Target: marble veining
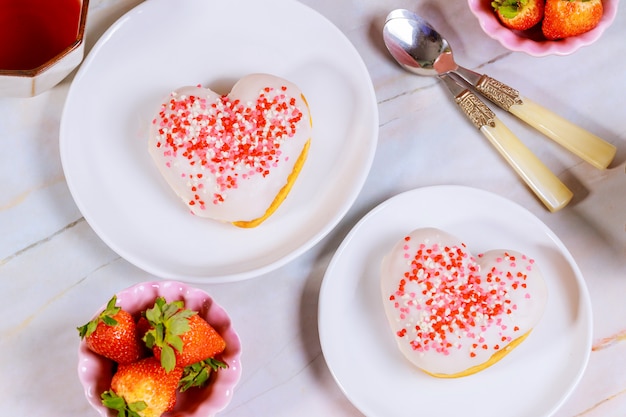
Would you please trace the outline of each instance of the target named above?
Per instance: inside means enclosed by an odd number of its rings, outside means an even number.
[[[361,416],[334,380],[323,358],[317,331],[318,296],[324,273],[335,250],[354,224],[373,207],[397,193],[419,187],[438,184],[466,185],[498,193],[527,208],[557,233],[579,265],[588,286],[593,308],[593,346],[589,365],[579,385],[554,417],[622,417],[626,415],[626,139],[623,102],[626,86],[625,58],[621,53],[626,28],[626,12],[622,7],[613,25],[597,43],[569,56],[534,57],[508,51],[484,35],[463,1],[440,4],[405,0],[375,1],[302,0],[340,28],[362,56],[374,84],[380,115],[379,144],[370,175],[357,201],[337,228],[312,249],[280,269],[251,280],[227,284],[198,285],[212,294],[230,314],[243,340],[243,376],[230,405],[220,416]],[[73,75],[52,90],[32,99],[0,99],[0,273],[0,292],[4,297],[0,312],[0,397],[3,416],[96,416],[84,398],[76,373],[77,326],[82,324],[113,292],[153,277],[124,260],[102,242],[79,212],[66,185],[58,153],[58,133],[62,107]],[[378,34],[387,12],[399,6],[424,12],[453,45],[456,61],[467,67],[485,73],[518,89],[522,94],[587,128],[619,147],[616,159],[606,172],[593,169],[503,111],[493,110],[575,193],[574,201],[561,212],[549,214],[458,109],[438,79],[407,74],[390,59]],[[113,22],[141,0],[91,0],[87,31],[87,51]]]

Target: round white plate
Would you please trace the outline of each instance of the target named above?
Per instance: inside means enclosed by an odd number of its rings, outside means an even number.
[[[328,233],[346,213],[360,191],[371,166],[378,136],[378,118],[376,98],[366,67],[354,47],[340,31],[321,15],[300,3],[289,0],[184,0],[151,0],[143,3],[125,15],[102,36],[82,65],[71,86],[61,122],[60,149],[64,172],[72,195],[86,220],[103,241],[128,261],[157,276],[194,282],[224,282],[253,277],[280,266],[310,248]],[[241,229],[191,215],[162,179],[147,151],[147,129],[161,100],[179,86],[201,84],[225,95],[243,75],[256,72],[272,73],[296,83],[305,94],[310,105],[314,127],[313,140],[308,159],[290,195],[274,215],[256,229]]]
[[[319,303],[319,330],[323,354],[335,379],[350,401],[366,415],[383,417],[406,415],[449,417],[529,417],[550,416],[563,403],[580,379],[588,361],[592,338],[592,316],[589,297],[583,278],[571,255],[551,230],[528,211],[509,201],[487,192],[459,186],[436,186],[409,191],[384,202],[363,218],[348,235],[332,259],[322,284]],[[407,361],[397,348],[386,319],[380,292],[379,271],[382,258],[398,240],[413,229],[428,226],[436,227],[449,232],[463,240],[474,254],[497,248],[518,250],[535,258],[545,277],[549,292],[548,305],[540,323],[523,343],[495,365],[477,374],[458,379],[439,379],[426,375]]]

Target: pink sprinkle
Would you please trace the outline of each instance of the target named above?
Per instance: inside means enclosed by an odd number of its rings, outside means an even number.
[[[245,105],[238,100],[233,100],[226,96],[222,96],[208,106],[206,99],[192,95],[186,96],[172,93],[169,101],[163,104],[158,116],[153,122],[163,127],[159,132],[158,145],[165,147],[164,156],[170,158],[182,154],[190,166],[200,165],[216,176],[217,190],[221,193],[214,196],[213,204],[221,204],[227,196],[221,192],[236,188],[240,179],[255,175],[268,176],[271,168],[278,166],[281,143],[294,136],[303,114],[295,104],[295,100],[269,87],[261,90],[255,102]],[[171,168],[171,162],[167,162],[166,166]],[[261,135],[257,134],[264,131],[269,133]],[[259,146],[250,146],[257,141]],[[242,171],[248,175],[239,176]]]

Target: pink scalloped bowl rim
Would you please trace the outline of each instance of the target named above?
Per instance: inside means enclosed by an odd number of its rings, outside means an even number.
[[[506,48],[513,51],[523,52],[536,57],[551,55],[568,55],[583,47],[591,44],[597,41],[614,20],[617,12],[619,0],[603,0],[603,15],[598,25],[590,31],[577,36],[555,41],[542,39],[541,30],[537,27],[527,34],[520,34],[505,27],[500,23],[491,6],[491,0],[468,0],[468,4],[471,11],[477,19],[482,30],[490,37],[498,41]]]
[[[204,388],[191,390],[178,394],[176,407],[172,412],[166,413],[163,417],[205,417],[212,416],[221,411],[231,402],[234,389],[241,376],[241,345],[239,337],[233,328],[228,314],[206,292],[175,281],[156,281],[140,283],[117,293],[118,305],[133,315],[152,306],[156,297],[163,296],[167,301],[184,300],[186,308],[198,311],[225,339],[227,346],[220,359],[227,364],[229,368],[221,369],[215,373],[210,383]],[[102,392],[108,390],[112,375],[112,362],[94,353],[88,349],[85,342],[81,341],[78,351],[78,376],[83,386],[87,400],[102,417],[113,417],[114,413],[101,404],[100,396]],[[96,314],[104,310],[104,304]]]

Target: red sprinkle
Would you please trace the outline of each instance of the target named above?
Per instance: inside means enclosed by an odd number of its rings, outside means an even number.
[[[503,347],[497,342],[489,346],[481,334],[491,326],[498,326],[501,335],[500,342],[505,343],[512,341],[513,332],[519,332],[519,327],[515,326],[508,330],[500,317],[512,314],[518,307],[511,302],[509,291],[515,291],[521,287],[526,287],[525,283],[519,282],[519,277],[495,267],[482,273],[477,260],[465,251],[465,245],[445,247],[435,244],[429,245],[421,244],[414,248],[405,243],[403,257],[407,262],[407,268],[390,298],[403,317],[409,316],[411,309],[419,310],[418,320],[411,324],[415,337],[409,342],[413,349],[420,352],[432,350],[445,355],[449,355],[451,349],[460,349],[460,334],[474,341],[469,348],[469,355],[475,358],[477,349],[488,350],[498,350]],[[508,262],[502,266],[515,267],[514,262],[520,262],[506,252],[497,262]],[[408,337],[406,329],[397,332],[398,337]],[[524,263],[533,264],[530,260],[523,258]],[[411,239],[408,235],[403,240],[408,243]],[[525,281],[527,275],[522,274]]]
[[[295,98],[286,95],[286,85],[278,89],[267,87],[261,90],[255,102],[245,104],[222,95],[216,102],[208,102],[202,97],[172,93],[169,100],[163,104],[157,118],[152,123],[159,126],[159,135],[156,146],[169,158],[184,157],[190,166],[200,165],[216,176],[217,187],[212,198],[212,204],[221,204],[226,197],[225,191],[237,188],[240,180],[256,175],[267,176],[281,160],[280,144],[294,136],[303,117],[302,111],[297,107]],[[195,193],[203,174],[199,173],[194,177],[189,173],[189,187]],[[197,195],[188,205],[204,204]],[[165,165],[171,167],[171,161]]]

